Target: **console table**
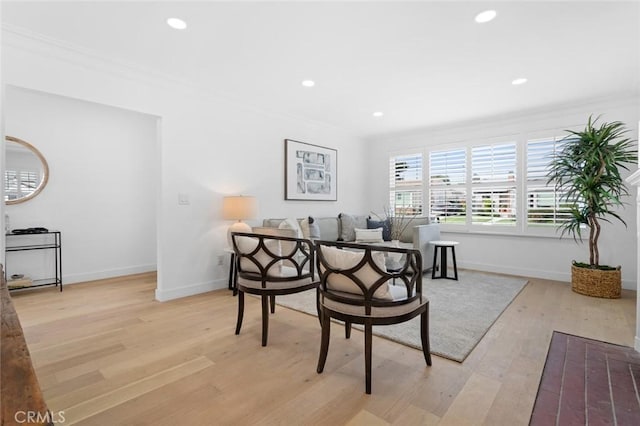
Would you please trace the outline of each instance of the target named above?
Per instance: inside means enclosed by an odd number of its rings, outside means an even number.
[[[5,263],[5,274],[8,269],[7,266],[9,262],[9,253],[39,250],[53,250],[54,253],[55,265],[53,273],[51,277],[36,280],[23,286],[18,286],[10,288],[9,290],[14,290],[45,286],[54,285],[59,286],[60,291],[63,291],[62,276],[62,256],[61,231],[48,231],[47,232],[29,233],[24,233],[18,234],[10,233],[6,233]],[[8,285],[11,283],[10,277],[6,277]]]

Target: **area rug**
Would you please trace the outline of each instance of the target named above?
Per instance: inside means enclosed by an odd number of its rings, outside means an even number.
[[[433,281],[427,273],[423,280],[423,289],[430,301],[430,342],[432,354],[444,357],[459,362],[464,360],[486,333],[495,321],[528,282],[524,278],[483,273],[473,271],[459,270],[459,280],[437,279]],[[408,322],[396,325],[372,327],[374,334],[421,350],[419,316]],[[276,304],[316,316],[315,292],[303,292],[295,294],[276,297]]]
[[[640,355],[632,348],[580,337],[554,331],[548,353],[530,422],[530,426],[556,425],[640,425],[640,398],[638,391],[640,384]]]

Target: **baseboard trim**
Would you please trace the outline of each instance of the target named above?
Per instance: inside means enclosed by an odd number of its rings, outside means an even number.
[[[86,273],[82,273],[67,275],[63,275],[63,284],[65,285],[90,281],[94,281],[122,276],[139,274],[142,273],[153,272],[157,270],[157,264],[149,264],[147,265],[140,265],[129,267]]]
[[[228,288],[228,279],[219,279],[217,280],[209,281],[202,283],[179,287],[180,288],[164,289],[156,289],[155,293],[155,297],[157,301],[163,302],[184,297],[185,297],[220,289]]]
[[[569,266],[567,272],[547,271],[540,269],[530,269],[526,268],[510,267],[502,265],[493,265],[481,263],[467,262],[459,262],[458,265],[461,268],[471,269],[480,271],[522,276],[528,277],[545,279],[570,283],[571,281],[571,275]],[[637,290],[635,281],[622,280],[622,289]]]

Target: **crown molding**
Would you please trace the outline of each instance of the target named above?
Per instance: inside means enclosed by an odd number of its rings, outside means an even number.
[[[407,140],[427,134],[432,135],[450,134],[454,128],[456,132],[461,132],[495,126],[497,122],[501,125],[517,124],[523,120],[542,120],[555,117],[560,112],[568,114],[580,112],[586,108],[607,106],[616,107],[635,107],[640,114],[640,91],[634,91],[630,93],[614,93],[603,96],[546,105],[512,112],[504,114],[498,114],[466,120],[451,122],[399,132],[387,133],[366,138],[370,141]]]
[[[106,56],[94,50],[50,37],[12,24],[2,23],[2,45],[13,47],[60,60],[87,68],[118,75],[133,80],[142,80],[147,83],[164,85],[178,85],[184,88],[193,88],[192,84],[187,81],[168,74],[162,73],[127,61]]]
[[[2,33],[1,37],[2,47],[7,46],[30,52],[37,55],[59,60],[97,72],[109,74],[142,84],[162,89],[176,90],[194,98],[210,102],[225,102],[266,117],[299,121],[311,126],[334,129],[353,139],[361,140],[361,137],[342,127],[296,115],[290,112],[248,103],[230,94],[219,92],[209,87],[195,84],[188,80],[154,70],[126,61],[106,56],[97,51],[53,38],[12,24],[2,23],[0,27]]]

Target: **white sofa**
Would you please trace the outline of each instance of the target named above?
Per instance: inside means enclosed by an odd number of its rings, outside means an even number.
[[[430,270],[432,266],[434,250],[433,246],[429,244],[429,241],[440,240],[440,228],[438,223],[430,223],[428,218],[419,217],[411,220],[410,224],[404,230],[399,240],[401,246],[417,249],[421,252],[424,271]],[[343,222],[356,220],[360,227],[366,228],[366,220],[367,216],[341,215],[334,217],[313,217],[313,223],[317,224],[320,232],[320,239],[331,241],[354,241],[354,239],[343,238],[348,235],[343,228]],[[278,228],[282,222],[287,219],[281,218],[267,218],[263,220],[263,227],[274,228]],[[301,224],[303,220],[308,218],[296,220]]]

